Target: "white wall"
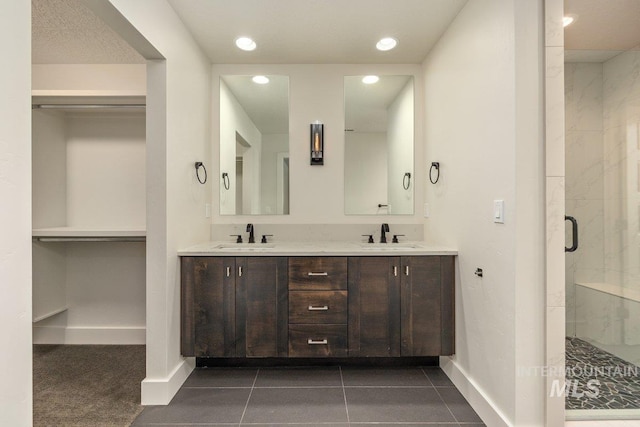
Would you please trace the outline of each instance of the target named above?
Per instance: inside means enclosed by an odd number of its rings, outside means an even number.
[[[345,132],[345,164],[350,166],[345,168],[344,174],[345,196],[345,211],[348,215],[352,213],[369,214],[386,214],[388,209],[378,208],[378,204],[388,204],[388,153],[387,134],[383,133],[351,132]]]
[[[228,190],[220,185],[220,214],[232,214],[236,212],[236,158],[238,154],[236,148],[236,132],[250,145],[250,153],[245,157],[247,162],[243,164],[243,207],[247,208],[242,210],[248,214],[258,212],[260,207],[259,201],[260,197],[259,191],[260,185],[260,164],[262,144],[262,135],[228,87],[221,79],[220,84],[220,112],[221,116],[220,125],[220,153],[219,160],[221,172],[229,173],[230,184]]]
[[[31,38],[30,32],[31,24],[30,2],[3,2],[0,7],[0,49],[3,53],[3,63],[12,65],[0,67],[0,114],[3,118],[0,127],[0,196],[3,206],[0,210],[0,293],[0,335],[4,346],[0,356],[0,424],[19,427],[32,425],[32,357],[31,334],[31,128],[30,88]]]
[[[211,87],[210,64],[167,1],[148,0],[133,2],[125,0],[109,0],[118,10],[166,59],[149,61],[147,65],[147,317],[147,376],[143,382],[142,404],[167,404],[191,371],[193,365],[180,356],[180,286],[177,250],[208,238],[210,221],[205,217],[205,204],[210,203],[211,185],[218,169],[209,164],[211,157],[210,131],[211,111]],[[210,172],[208,185],[201,185],[197,182],[194,165],[195,161],[202,161]]]
[[[285,153],[288,157],[289,145],[289,139],[287,134],[262,134],[262,141],[261,170],[260,182],[261,192],[261,207],[260,211],[269,214],[278,212],[278,200],[277,196],[278,186],[278,175],[277,171],[278,165],[278,153]]]
[[[519,376],[515,371],[521,366],[541,366],[544,361],[544,212],[541,72],[542,10],[539,2],[520,2],[516,0],[473,0],[465,6],[424,62],[425,131],[427,152],[423,165],[438,160],[441,166],[440,182],[427,186],[426,197],[431,207],[431,216],[426,222],[426,236],[440,243],[459,249],[456,276],[456,355],[443,363],[444,368],[488,425],[544,425],[544,378]],[[497,198],[505,201],[505,224],[493,224],[493,202]],[[477,267],[484,269],[483,279],[473,274]]]
[[[146,92],[146,66],[142,64],[34,64],[32,68],[32,89],[35,95],[56,95],[62,93],[69,95],[70,93],[85,96],[92,94],[106,94],[128,96],[144,96]]]
[[[388,108],[388,128],[387,132],[388,144],[388,185],[390,213],[399,213],[412,212],[414,205],[413,193],[415,189],[414,182],[415,175],[414,170],[413,147],[412,142],[414,138],[414,86],[412,78]],[[407,179],[408,189],[404,189],[404,179],[405,173],[411,173],[411,180]]]
[[[66,147],[66,121],[63,113],[58,111],[33,110],[32,131],[32,166],[33,192],[32,196],[33,212],[33,228],[65,226],[67,217],[66,208],[66,184],[67,180],[66,169],[67,156]]]
[[[145,170],[145,115],[140,113],[90,114],[68,114],[66,128],[67,222],[67,226],[94,227],[145,227]]]
[[[144,243],[124,242],[101,242],[91,243],[71,242],[67,243],[34,243],[34,312],[41,307],[46,307],[49,312],[56,308],[53,303],[62,298],[66,311],[35,323],[33,331],[33,341],[37,344],[145,344],[145,265],[146,251]],[[41,315],[48,314],[39,309]],[[46,297],[47,301],[39,302]]]
[[[322,224],[363,223],[378,224],[383,221],[404,224],[423,222],[420,214],[398,216],[393,218],[368,215],[344,215],[344,77],[350,75],[382,74],[414,76],[416,101],[415,117],[422,117],[422,78],[419,65],[392,65],[388,64],[256,65],[249,64],[235,65],[217,65],[212,66],[212,123],[215,130],[220,126],[219,107],[219,75],[234,75],[271,74],[289,76],[290,103],[289,107],[290,171],[290,215],[278,216],[220,216],[214,208],[213,224],[271,223],[276,224]],[[325,161],[323,166],[311,166],[309,159],[309,124],[318,120],[324,124]],[[221,186],[218,156],[219,150],[219,138],[214,130],[213,135],[213,185]],[[415,199],[416,206],[422,205],[425,175],[424,167],[417,167],[415,177],[416,188]],[[415,131],[415,159],[423,159],[422,121],[417,119]],[[219,203],[219,192],[214,190],[214,207]]]

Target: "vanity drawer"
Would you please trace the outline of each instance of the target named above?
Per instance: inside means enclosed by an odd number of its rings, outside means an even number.
[[[347,291],[289,291],[289,324],[347,324]]]
[[[289,325],[289,357],[342,357],[347,356],[347,325]]]
[[[347,290],[347,257],[289,257],[288,277],[290,290]]]

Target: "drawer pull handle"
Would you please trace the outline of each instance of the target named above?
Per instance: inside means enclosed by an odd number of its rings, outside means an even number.
[[[243,270],[242,266],[239,266],[238,269],[238,273],[239,277],[242,277],[243,271]]]
[[[309,271],[308,276],[328,276],[328,273],[326,272],[310,272]]]
[[[230,277],[231,274],[231,270],[230,272],[231,268],[230,267],[226,267],[226,277]]]
[[[393,266],[393,274],[396,278],[398,275],[398,270],[397,266]]]
[[[307,343],[309,344],[307,345],[326,345],[328,344],[328,340],[327,339],[317,340],[312,339],[308,339]]]
[[[329,306],[326,305],[322,306],[317,306],[309,305],[308,308],[309,311],[325,311],[329,310]]]
[[[408,276],[409,276],[409,268],[408,264],[405,268],[405,275]]]

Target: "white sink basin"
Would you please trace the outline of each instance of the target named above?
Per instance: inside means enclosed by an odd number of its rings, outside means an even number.
[[[380,243],[361,243],[360,246],[362,250],[390,251],[401,251],[403,250],[418,249],[422,247],[418,245],[410,243],[386,243],[388,244]]]
[[[272,250],[276,245],[272,243],[236,243],[226,243],[215,246],[215,249],[219,249],[227,251],[265,251]]]

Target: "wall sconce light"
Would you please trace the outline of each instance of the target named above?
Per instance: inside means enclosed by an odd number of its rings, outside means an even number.
[[[317,121],[310,125],[310,136],[311,154],[310,165],[323,165],[323,131],[324,125]]]

